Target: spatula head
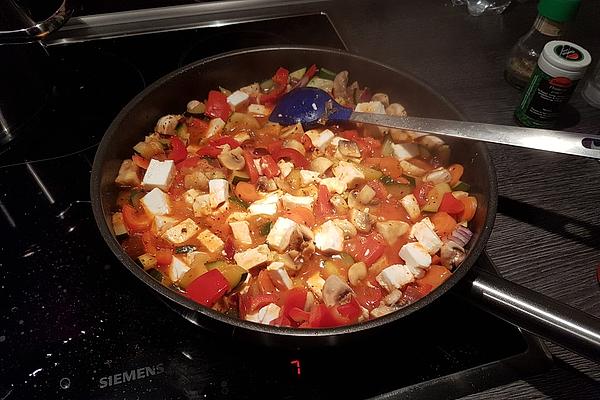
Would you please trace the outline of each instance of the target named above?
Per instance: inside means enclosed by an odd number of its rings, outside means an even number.
[[[270,115],[269,120],[284,125],[292,125],[300,122],[304,128],[309,129],[318,125],[323,125],[329,122],[340,122],[349,120],[352,110],[342,106],[338,103],[325,91],[317,88],[309,87],[300,87],[292,90],[281,98]]]

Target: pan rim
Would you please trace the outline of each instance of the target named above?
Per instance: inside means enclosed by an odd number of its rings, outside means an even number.
[[[478,153],[487,167],[487,174],[489,182],[488,205],[484,223],[477,241],[471,249],[467,257],[445,282],[426,296],[418,301],[387,315],[357,324],[333,328],[313,329],[288,328],[259,324],[229,316],[198,304],[163,285],[154,279],[142,269],[124,252],[108,226],[104,214],[101,193],[101,174],[100,161],[108,150],[120,124],[140,101],[175,77],[195,68],[218,60],[248,53],[282,51],[305,51],[327,53],[358,60],[386,69],[418,84],[437,98],[460,119],[464,119],[464,115],[459,109],[425,81],[409,73],[374,60],[335,48],[296,45],[264,46],[241,49],[215,55],[196,61],[168,73],[148,86],[127,103],[106,129],[95,155],[90,181],[90,192],[94,217],[103,239],[116,257],[135,276],[160,295],[177,304],[191,311],[199,313],[216,321],[236,328],[240,328],[270,335],[293,337],[327,337],[376,329],[405,317],[435,301],[463,278],[472,267],[484,249],[490,235],[495,220],[497,205],[497,182],[495,169],[486,145],[482,143],[476,143]]]

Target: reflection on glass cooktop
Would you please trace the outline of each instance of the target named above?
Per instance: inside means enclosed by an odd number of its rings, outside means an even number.
[[[542,364],[535,351],[535,342],[512,327],[449,294],[415,317],[351,345],[317,349],[269,349],[252,344],[236,343],[193,326],[174,313],[121,266],[101,239],[91,213],[88,181],[96,145],[110,121],[133,96],[157,78],[178,67],[206,56],[237,48],[270,44],[305,44],[344,48],[326,15],[313,15],[203,29],[162,33],[49,47],[55,86],[47,107],[14,142],[0,150],[0,289],[0,399],[86,399],[309,398],[360,398],[391,395],[416,398],[447,398],[462,395],[513,379],[525,371],[536,372]]]

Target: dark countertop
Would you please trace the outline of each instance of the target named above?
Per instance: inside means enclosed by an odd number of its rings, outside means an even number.
[[[596,269],[600,264],[600,214],[597,208],[600,203],[600,190],[598,183],[600,168],[598,161],[493,145],[489,145],[498,173],[499,211],[487,250],[504,276],[527,287],[600,317],[600,288],[596,279]],[[471,17],[464,7],[454,7],[449,0],[433,1],[371,1],[339,2],[338,9],[329,14],[351,51],[412,72],[446,95],[472,121],[514,125],[512,114],[521,95],[503,80],[503,68],[509,50],[519,37],[528,30],[536,15],[535,2],[515,3],[502,15]],[[556,358],[556,366],[547,373],[467,397],[471,399],[497,398],[530,399],[595,399],[600,397],[600,369],[598,365],[550,343],[549,348]],[[568,38],[590,51],[593,58],[600,59],[600,36],[597,23],[600,19],[600,2],[584,0]],[[565,129],[579,132],[600,133],[600,111],[588,105],[576,92],[570,103],[580,115],[579,123]]]

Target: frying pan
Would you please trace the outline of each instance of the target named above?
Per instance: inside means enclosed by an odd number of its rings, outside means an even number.
[[[479,206],[470,226],[474,234],[467,247],[468,255],[464,261],[444,283],[426,297],[391,314],[355,325],[324,329],[305,329],[283,328],[252,323],[205,308],[156,281],[123,251],[112,230],[111,217],[118,191],[114,181],[122,160],[131,156],[132,147],[146,134],[152,131],[156,120],[163,115],[182,112],[189,100],[201,97],[219,85],[232,88],[244,86],[283,66],[291,70],[313,63],[331,70],[349,70],[352,78],[376,91],[388,93],[391,99],[403,104],[410,115],[446,119],[463,119],[457,109],[427,84],[406,73],[362,57],[331,49],[294,46],[245,49],[211,57],[188,65],[165,76],[148,87],[127,104],[108,128],[96,153],[91,176],[91,196],[94,215],[103,238],[116,256],[135,276],[167,302],[171,307],[195,324],[230,336],[268,345],[299,347],[342,344],[396,326],[397,322],[424,308],[455,286],[462,295],[469,297],[482,307],[534,333],[547,338],[590,358],[600,361],[600,321],[585,313],[492,275],[473,268],[487,241],[494,223],[497,203],[497,185],[495,171],[485,145],[476,142],[447,139],[452,148],[452,160],[465,166],[465,181],[470,183],[472,195],[477,198]]]

